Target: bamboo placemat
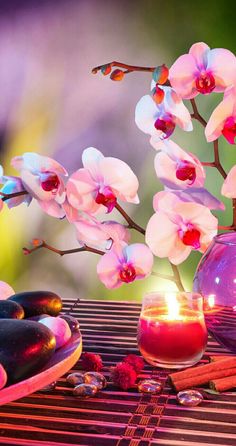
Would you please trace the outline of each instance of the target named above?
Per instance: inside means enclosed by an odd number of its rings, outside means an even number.
[[[236,446],[236,393],[230,392],[219,395],[207,395],[202,404],[194,408],[189,408],[177,405],[175,395],[166,380],[168,372],[161,370],[155,370],[146,364],[140,378],[152,376],[163,381],[164,389],[161,395],[155,396],[142,395],[135,389],[125,392],[109,384],[108,388],[89,399],[78,399],[72,395],[72,390],[63,376],[57,383],[56,389],[48,393],[38,392],[15,402],[0,407],[0,445],[49,446],[89,445],[98,446],[153,446],[157,445],[180,446],[217,446]],[[136,329],[141,305],[130,302],[121,302],[82,300],[64,300],[64,311],[79,319],[83,340],[83,351],[95,352],[101,355],[105,366],[104,375],[109,378],[109,367],[120,361],[129,353],[138,353],[136,341]],[[210,338],[208,344],[207,353],[201,362],[207,362],[207,354],[228,354],[225,349]],[[72,371],[78,370],[80,365],[76,365]]]

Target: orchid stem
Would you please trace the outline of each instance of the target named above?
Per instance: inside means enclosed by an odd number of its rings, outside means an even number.
[[[141,233],[143,235],[145,235],[145,229],[140,226],[132,220],[132,219],[118,203],[117,202],[116,206],[115,206],[118,211],[124,218],[128,224],[128,227],[132,229],[134,229]]]
[[[224,179],[226,179],[227,175],[227,174],[222,165],[220,161],[219,150],[219,140],[217,139],[213,142],[214,154],[214,161],[212,162],[202,162],[203,167],[204,166],[215,167],[223,178]],[[190,99],[193,109],[193,113],[191,116],[197,120],[198,120],[205,128],[207,123],[206,122],[200,114],[197,107],[196,103],[194,99]],[[236,199],[233,199],[232,201],[233,217],[233,221],[231,226],[219,226],[219,229],[232,230],[236,231]]]
[[[0,194],[3,198],[2,197],[2,201],[5,201],[9,199],[24,195],[28,195],[28,192],[24,190],[22,191],[17,192],[10,194],[6,194],[2,192],[0,192]]]
[[[154,72],[156,68],[157,67],[149,67],[135,66],[127,64],[118,61],[115,61],[108,63],[95,67],[92,69],[92,73],[95,74],[99,71],[105,66],[115,67],[122,68],[128,71],[125,72],[127,73],[140,71],[143,72]]]
[[[167,280],[174,282],[176,286],[179,290],[180,291],[184,291],[184,290],[183,286],[179,277],[178,281],[175,275],[172,275],[174,276],[155,272],[156,271],[152,271],[151,275],[158,277],[162,279]]]
[[[61,256],[68,255],[66,254],[71,254],[79,252],[83,252],[87,251],[88,252],[92,252],[101,255],[106,254],[102,251],[94,248],[88,247],[90,246],[84,245],[83,247],[67,250],[60,250],[48,244],[43,240],[42,239],[41,243],[33,247],[32,249],[24,248],[23,249],[26,255],[27,254],[31,254],[31,253],[43,248],[47,249]]]
[[[197,105],[195,101],[195,99],[190,99],[191,105],[192,103],[193,113],[191,115],[192,118],[198,120],[205,128],[207,124],[207,122],[205,120],[200,114],[198,110]]]
[[[179,291],[185,291],[185,289],[181,280],[180,274],[177,266],[173,264],[170,262],[175,280],[175,282]]]

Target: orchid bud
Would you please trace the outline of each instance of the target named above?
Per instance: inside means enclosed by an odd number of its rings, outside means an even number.
[[[121,70],[120,69],[116,69],[111,73],[110,78],[111,80],[116,81],[121,81],[124,77],[125,73]]]
[[[111,66],[110,64],[107,64],[103,65],[101,69],[101,73],[105,76],[109,74],[110,74],[111,70]]]
[[[159,66],[154,70],[153,75],[153,80],[157,83],[163,85],[168,79],[169,74],[169,70],[164,63],[162,66]]]
[[[156,87],[152,90],[152,94],[153,98],[156,103],[157,104],[158,104],[162,103],[165,95],[164,90],[158,87],[158,84],[156,84]]]
[[[42,240],[36,238],[31,241],[33,242],[31,242],[34,247],[37,247],[41,245],[42,241]]]
[[[22,247],[23,254],[25,255],[29,255],[30,254],[30,250],[29,249],[24,247],[23,249]]]

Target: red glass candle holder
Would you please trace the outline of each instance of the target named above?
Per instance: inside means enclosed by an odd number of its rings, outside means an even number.
[[[155,366],[170,368],[182,368],[191,366],[198,362],[204,353],[207,341],[207,330],[205,324],[203,310],[203,300],[201,295],[196,293],[179,292],[177,293],[169,292],[171,293],[150,293],[145,295],[143,300],[141,312],[138,325],[138,341],[139,349],[142,355],[147,362]]]

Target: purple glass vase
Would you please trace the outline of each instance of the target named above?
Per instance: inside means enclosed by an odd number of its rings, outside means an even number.
[[[204,298],[204,311],[207,328],[217,341],[236,354],[236,232],[228,232],[215,237],[205,254],[203,256],[197,268],[194,279],[194,291],[199,292]]]

